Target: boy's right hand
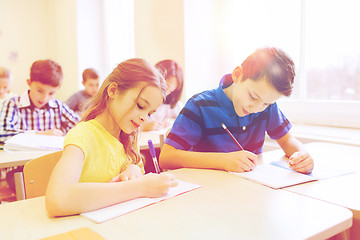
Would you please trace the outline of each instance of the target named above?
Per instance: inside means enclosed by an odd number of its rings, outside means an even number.
[[[157,174],[150,173],[143,176],[142,179],[143,193],[143,197],[159,197],[167,193],[170,187],[176,187],[178,184],[174,175],[169,173],[165,173]]]
[[[49,129],[51,130],[41,131],[37,131],[36,134],[45,135],[61,136],[63,136],[64,135],[62,131],[58,129]]]
[[[226,153],[226,156],[224,170],[231,172],[245,172],[250,171],[254,169],[256,165],[257,155],[251,152],[247,151],[243,150],[245,151],[241,151]]]

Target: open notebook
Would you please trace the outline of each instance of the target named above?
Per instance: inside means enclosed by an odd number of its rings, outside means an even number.
[[[20,133],[5,141],[4,150],[9,152],[14,151],[31,152],[54,151],[58,151],[62,150],[65,138],[64,136],[56,136],[42,135],[31,133]]]
[[[266,164],[258,165],[255,169],[249,172],[238,173],[230,172],[242,177],[262,184],[269,187],[276,189],[282,188],[299,184],[312,181],[334,177],[351,173],[355,172],[350,169],[331,166],[323,166],[317,167],[315,164],[315,167],[311,174],[304,174],[294,171],[289,167],[286,160],[281,160]]]
[[[131,200],[100,209],[88,212],[83,213],[79,214],[97,223],[100,223],[117,217],[136,210],[172,197],[185,193],[201,187],[200,185],[190,183],[182,181],[178,181],[179,185],[175,187],[169,189],[168,193],[161,197],[155,198],[139,198]]]

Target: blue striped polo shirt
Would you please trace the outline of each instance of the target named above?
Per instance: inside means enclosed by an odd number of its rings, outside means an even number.
[[[222,89],[232,85],[231,73],[223,77],[218,88],[200,93],[195,95],[189,99],[175,121],[171,130],[165,142],[177,149],[201,152],[231,152],[240,150],[220,124],[224,123],[245,150],[258,154],[261,154],[266,132],[273,139],[279,139],[288,133],[291,127],[291,124],[278,107],[276,103],[271,105],[261,112],[249,114],[243,117],[239,117],[236,113],[232,102],[226,95]]]

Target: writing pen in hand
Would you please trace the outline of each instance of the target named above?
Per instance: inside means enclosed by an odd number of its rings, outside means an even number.
[[[239,143],[228,129],[224,123],[221,124],[222,126],[228,134],[237,145],[240,149],[244,151],[244,150],[240,143]]]
[[[160,173],[160,169],[156,156],[156,154],[154,146],[152,140],[148,140],[148,144],[150,153],[152,158],[156,173],[158,174]]]

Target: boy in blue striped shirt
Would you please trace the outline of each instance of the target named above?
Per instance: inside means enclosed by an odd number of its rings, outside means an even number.
[[[256,165],[257,154],[261,154],[266,131],[271,138],[276,140],[286,155],[290,157],[289,162],[293,170],[304,173],[310,173],[314,165],[312,157],[308,154],[302,144],[289,132],[291,124],[277,106],[276,100],[283,96],[289,96],[292,91],[295,73],[293,61],[281,50],[274,48],[260,48],[248,57],[240,66],[236,67],[232,73],[223,77],[218,88],[200,93],[190,98],[176,120],[165,142],[160,155],[160,166],[165,169],[173,169],[182,167],[216,169],[237,172],[251,171]],[[244,150],[239,149],[239,147],[222,127],[223,122],[233,134]]]

